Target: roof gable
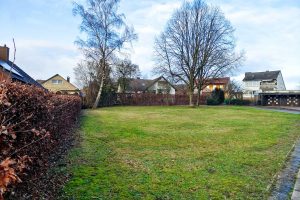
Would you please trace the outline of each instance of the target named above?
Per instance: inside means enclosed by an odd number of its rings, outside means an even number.
[[[142,79],[130,79],[127,90],[130,91],[145,91],[149,86],[152,82],[154,80]]]
[[[278,75],[282,72],[279,70],[275,71],[271,71],[261,72],[246,72],[245,75],[245,79],[244,77],[243,81],[255,81],[270,80],[277,79]]]
[[[168,83],[169,84],[175,89],[176,89],[169,81],[162,76],[161,76],[157,78],[152,80],[146,79],[130,79],[129,84],[127,90],[130,91],[145,91],[152,86],[157,82],[161,80],[162,79]]]
[[[58,77],[65,80],[63,77],[58,74],[56,74],[46,80],[43,80],[43,83],[45,83],[51,80],[56,77]]]
[[[51,81],[55,79],[63,80],[64,82],[64,84],[68,84],[73,90],[79,90],[78,88],[71,83],[69,82],[64,78],[60,75],[59,74],[55,74],[55,75],[46,80],[42,82],[42,85],[46,87],[46,85],[51,84],[53,83]],[[62,89],[63,91],[63,88]]]

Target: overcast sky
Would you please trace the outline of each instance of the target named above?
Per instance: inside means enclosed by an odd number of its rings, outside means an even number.
[[[46,79],[57,73],[65,77],[70,75],[74,83],[74,76],[73,69],[81,56],[73,42],[80,35],[79,30],[80,18],[72,16],[72,0],[0,0],[0,45],[6,44],[12,48],[12,36],[16,39],[17,51],[16,63],[35,79]],[[235,79],[242,80],[245,72],[273,70],[281,70],[288,89],[300,89],[300,0],[253,0],[249,1],[239,0],[207,0],[208,4],[219,6],[236,30],[235,35],[237,39],[237,51],[244,50],[246,54],[246,61],[236,74]],[[173,11],[181,5],[182,0],[121,0],[120,9],[126,16],[128,24],[133,25],[139,36],[139,40],[133,43],[133,48],[131,52],[131,58],[133,62],[139,65],[145,77],[152,77],[151,71],[154,65],[153,58],[153,45],[154,39],[164,28]]]

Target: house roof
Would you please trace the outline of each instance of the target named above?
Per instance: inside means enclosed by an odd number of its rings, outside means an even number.
[[[149,86],[150,85],[153,83],[153,80],[145,79],[131,79],[129,82],[129,84],[127,90],[132,91],[145,91]]]
[[[270,80],[277,79],[278,75],[282,72],[279,70],[275,71],[271,71],[259,72],[246,72],[245,75],[245,79],[244,77],[243,81],[253,81]]]
[[[127,90],[130,91],[144,91],[151,87],[154,84],[158,81],[162,79],[162,78],[167,82],[175,89],[177,89],[170,83],[169,82],[169,81],[162,76],[161,76],[157,78],[152,80],[148,79],[130,79],[129,84]]]
[[[13,66],[11,61],[6,61],[0,60],[0,65],[4,70],[9,71],[11,70],[12,74],[11,72],[12,79],[14,79],[22,82],[25,83],[38,86],[39,87],[43,88],[43,86],[39,83],[36,81],[26,73],[19,67],[15,64],[13,64]]]
[[[46,80],[38,80],[43,82],[41,83],[44,83],[48,81],[57,76],[59,76],[63,78],[63,77],[58,74],[56,74],[52,76]]]
[[[212,78],[207,80],[207,84],[209,85],[210,84],[222,84],[226,85],[229,84],[230,80],[230,77],[224,77],[222,78]]]
[[[39,83],[43,84],[47,82],[55,77],[59,76],[61,78],[67,82],[69,83],[67,84],[69,84],[77,90],[80,90],[70,82],[68,81],[60,75],[58,74],[56,74],[46,80],[37,80],[37,82],[41,82]],[[67,91],[66,89],[65,91]]]

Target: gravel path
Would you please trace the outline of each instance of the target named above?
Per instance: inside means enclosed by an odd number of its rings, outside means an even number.
[[[300,107],[266,107],[258,106],[260,107],[256,106],[258,107],[254,107],[261,110],[269,110],[279,112],[281,112],[295,114],[300,114]]]
[[[298,142],[295,146],[291,154],[290,153],[290,158],[288,162],[286,163],[286,167],[278,174],[276,184],[272,189],[271,196],[270,196],[269,200],[284,200],[289,199],[290,195],[293,190],[295,182],[296,177],[300,167],[300,142]],[[300,193],[298,193],[294,195],[300,195]],[[299,185],[298,184],[298,186],[300,190],[300,185]],[[300,198],[296,198],[294,199],[298,199]],[[300,182],[299,180],[299,184],[300,184]],[[300,197],[300,196],[296,196],[299,197]]]

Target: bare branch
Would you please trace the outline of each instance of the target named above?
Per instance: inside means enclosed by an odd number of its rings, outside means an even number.
[[[12,74],[12,70],[14,66],[16,55],[16,47],[14,38],[13,37],[14,51],[14,55],[12,64],[10,70],[8,79],[9,78],[13,77],[11,76]]]

